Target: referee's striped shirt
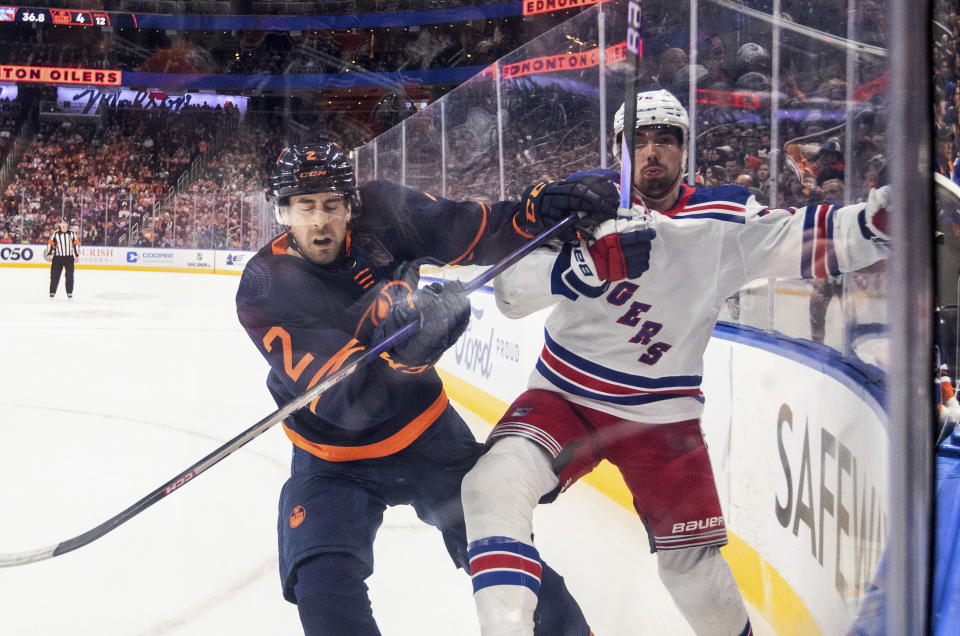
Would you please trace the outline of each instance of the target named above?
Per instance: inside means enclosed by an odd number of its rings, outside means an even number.
[[[70,231],[64,232],[58,229],[52,235],[48,242],[52,256],[79,256],[79,240],[74,232]]]

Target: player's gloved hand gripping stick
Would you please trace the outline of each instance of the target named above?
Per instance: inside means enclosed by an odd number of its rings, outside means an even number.
[[[325,380],[227,442],[175,477],[118,514],[97,526],[75,537],[44,548],[16,553],[0,553],[0,567],[16,566],[44,560],[67,553],[90,543],[106,534],[176,490],[251,441],[294,412],[308,404],[359,368],[380,357],[381,353],[390,350],[420,329],[420,320],[407,324],[369,349],[359,358]],[[577,219],[578,215],[573,213],[470,281],[463,285],[463,294],[467,294],[482,287],[503,271],[567,228]]]

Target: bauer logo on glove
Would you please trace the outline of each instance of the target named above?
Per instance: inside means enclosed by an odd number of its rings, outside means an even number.
[[[609,286],[609,282],[602,280],[597,274],[597,270],[589,249],[583,240],[577,245],[567,244],[563,245],[553,266],[551,274],[551,292],[575,301],[581,296],[596,298],[606,292]]]

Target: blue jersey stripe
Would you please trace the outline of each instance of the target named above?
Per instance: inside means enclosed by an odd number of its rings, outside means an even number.
[[[515,554],[531,559],[540,561],[538,550],[533,546],[511,538],[502,536],[491,536],[471,542],[468,548],[468,558],[472,558],[481,554],[492,552],[507,552]]]
[[[732,214],[728,214],[715,212],[713,213],[695,213],[678,215],[670,218],[678,221],[690,219],[711,219],[732,222],[741,224],[745,224],[745,217]]]
[[[841,274],[834,242],[834,222],[836,207],[832,205],[826,216],[826,221],[827,225],[826,232],[826,261],[828,272],[831,276],[837,276]]]
[[[494,570],[481,573],[472,577],[473,591],[475,592],[488,587],[504,585],[517,586],[523,586],[528,588],[536,594],[539,594],[540,582],[537,578],[523,571]]]
[[[552,339],[549,333],[545,329],[545,339],[547,346],[551,353],[564,362],[580,370],[596,376],[602,379],[626,385],[640,389],[685,388],[696,388],[700,386],[703,377],[698,375],[684,376],[667,376],[660,378],[653,378],[621,372],[603,367],[567,350]]]
[[[571,394],[599,401],[629,406],[643,405],[677,398],[690,397],[702,403],[704,400],[702,396],[679,394],[651,394],[632,396],[612,396],[585,389],[566,380],[555,373],[544,364],[542,360],[537,360],[536,369],[549,381],[559,388]]]
[[[804,220],[800,269],[801,271],[801,278],[806,279],[813,278],[812,270],[813,248],[815,240],[815,236],[814,232],[817,206],[812,204],[804,209]]]

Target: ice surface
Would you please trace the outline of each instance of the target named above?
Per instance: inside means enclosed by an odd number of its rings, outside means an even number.
[[[43,547],[70,538],[110,518],[276,408],[263,385],[267,366],[237,323],[233,303],[238,277],[78,270],[74,300],[47,298],[47,269],[0,269],[0,331],[4,343],[0,370],[0,552],[11,553]],[[39,563],[0,570],[0,634],[11,636],[252,635],[302,633],[295,607],[281,599],[277,572],[275,528],[276,500],[287,473],[290,444],[276,427],[118,529],[77,551]],[[577,485],[555,504],[538,508],[535,529],[540,553],[564,576],[600,636],[658,633],[679,636],[691,633],[661,586],[642,526],[634,515],[587,486]],[[408,507],[389,509],[375,547],[376,572],[369,582],[375,613],[385,635],[472,636],[478,634],[468,578],[450,564],[438,533],[420,522]],[[485,436],[490,426],[461,408],[479,437]]]

